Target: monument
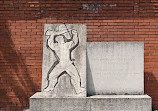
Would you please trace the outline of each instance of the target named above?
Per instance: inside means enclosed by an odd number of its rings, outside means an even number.
[[[30,110],[33,111],[151,111],[151,97],[144,94],[144,44],[139,42],[96,42],[86,43],[86,25],[80,24],[46,24],[44,30],[43,55],[42,80],[42,86],[41,91],[34,94],[30,99]]]
[[[43,60],[42,81],[42,91],[47,92],[52,92],[53,96],[82,96],[86,97],[86,26],[84,25],[73,25],[67,24],[69,25],[63,24],[46,24],[45,27],[45,31],[43,51]],[[59,83],[60,85],[57,84]]]

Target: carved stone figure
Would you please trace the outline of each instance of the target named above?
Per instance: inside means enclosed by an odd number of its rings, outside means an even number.
[[[53,91],[58,82],[59,77],[63,74],[65,73],[69,75],[71,79],[71,82],[75,89],[77,95],[81,93],[85,92],[85,88],[82,88],[81,85],[81,79],[77,68],[74,62],[76,60],[71,58],[71,53],[79,44],[79,39],[77,31],[74,29],[69,29],[65,26],[67,25],[60,25],[62,26],[58,27],[58,31],[53,31],[49,30],[45,33],[50,33],[49,37],[46,44],[49,49],[54,52],[54,54],[57,60],[54,64],[54,66],[52,66],[52,70],[48,72],[47,77],[47,85],[44,89],[44,91]]]

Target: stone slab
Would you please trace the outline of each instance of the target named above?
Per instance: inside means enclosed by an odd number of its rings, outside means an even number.
[[[42,77],[42,91],[47,91],[51,89],[53,91],[52,95],[54,96],[58,96],[62,97],[63,96],[67,97],[68,96],[72,96],[76,95],[76,92],[80,93],[79,86],[78,84],[80,84],[80,89],[84,89],[86,90],[86,25],[82,24],[45,24],[44,29],[43,51],[43,56]],[[79,96],[86,96],[86,91],[85,91]],[[64,39],[64,43],[59,43],[62,42]],[[53,78],[57,78],[57,80],[55,79]],[[56,83],[53,81],[57,81]]]
[[[34,94],[30,99],[30,111],[151,111],[151,97],[150,97],[147,95],[99,95],[88,97],[79,97],[81,98],[73,97],[65,97],[61,98],[57,97],[55,98],[51,98],[47,96],[44,94],[37,92],[39,93]]]
[[[115,94],[144,94],[144,43],[142,42],[90,42],[88,43],[87,44],[87,80],[88,84],[87,85],[88,95],[94,95]]]

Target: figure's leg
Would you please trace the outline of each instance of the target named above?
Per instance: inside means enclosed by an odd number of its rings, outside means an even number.
[[[81,79],[77,70],[75,66],[73,65],[69,66],[66,70],[66,72],[70,75],[71,79],[71,82],[74,87],[77,94],[81,93],[85,91],[85,88],[81,88]]]
[[[58,69],[55,67],[49,75],[48,80],[48,86],[43,90],[45,91],[49,91],[54,90],[56,83],[57,85],[58,79],[58,78],[62,72],[60,69]]]

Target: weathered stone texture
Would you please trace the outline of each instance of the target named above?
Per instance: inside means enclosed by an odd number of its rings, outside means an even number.
[[[77,97],[61,98],[53,98],[47,97],[41,93],[37,93],[31,97],[30,100],[30,110],[33,111],[151,111],[151,99],[149,96],[145,95],[104,95],[87,97],[75,98]]]
[[[87,43],[87,80],[88,84],[87,85],[88,91],[88,95],[95,95],[100,94],[98,95],[109,94],[144,94],[144,44],[141,42],[91,42]]]
[[[42,77],[42,91],[49,92],[53,92],[51,96],[63,96],[67,97],[72,96],[86,96],[86,25],[78,24],[46,24],[44,30],[43,54],[43,58]]]

